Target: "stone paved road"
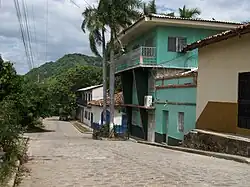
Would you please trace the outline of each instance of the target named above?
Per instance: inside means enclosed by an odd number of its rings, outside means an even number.
[[[25,165],[31,170],[30,176],[26,176],[20,185],[22,187],[86,187],[90,186],[105,187],[116,187],[120,186],[137,187],[143,186],[158,187],[164,186],[169,187],[176,186],[180,187],[185,186],[199,187],[208,186],[219,186],[250,187],[250,166],[248,165],[226,160],[213,158],[155,147],[135,143],[128,141],[124,142],[112,141],[104,141],[92,140],[90,135],[79,134],[69,122],[61,122],[49,119],[44,122],[49,129],[55,130],[55,132],[36,134],[30,134],[31,139],[29,153],[34,158]]]

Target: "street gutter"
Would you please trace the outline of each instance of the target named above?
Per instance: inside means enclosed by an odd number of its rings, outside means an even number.
[[[152,142],[137,140],[132,139],[130,140],[136,143],[144,144],[153,146],[160,147],[177,151],[180,151],[190,153],[197,154],[205,156],[215,157],[216,158],[230,160],[242,163],[250,164],[250,158],[239,156],[226,154],[213,152],[206,151],[194,149],[182,147],[176,146],[169,146],[169,145]]]

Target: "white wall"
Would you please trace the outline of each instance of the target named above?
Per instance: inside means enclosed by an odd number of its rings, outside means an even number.
[[[89,126],[91,126],[91,112],[92,112],[91,108],[85,107],[84,106],[84,110],[83,119],[84,117],[83,123]],[[87,111],[88,112],[87,119],[85,117],[85,111]],[[89,117],[90,114],[90,119]]]
[[[96,100],[103,99],[103,87],[99,87],[92,90],[92,100]]]
[[[101,122],[101,113],[103,109],[102,107],[96,106],[92,106],[91,109],[92,107],[92,111],[94,116],[93,118],[93,122],[98,123],[100,124]],[[116,125],[121,125],[122,121],[122,112],[119,112],[119,110],[115,109],[115,113],[114,122]]]
[[[196,118],[198,119],[203,110],[206,106],[209,101],[228,102],[237,103],[238,97],[238,74],[241,72],[250,72],[250,34],[245,34],[240,37],[236,37],[217,43],[199,49],[199,64],[197,84],[198,84],[197,91],[197,101]]]

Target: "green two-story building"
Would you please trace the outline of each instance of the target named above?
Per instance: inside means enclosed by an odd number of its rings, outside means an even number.
[[[165,92],[161,89],[157,88],[156,83],[161,78],[172,76],[180,72],[187,71],[198,66],[198,55],[197,50],[186,52],[181,51],[186,45],[222,31],[237,27],[237,23],[224,22],[198,19],[186,19],[153,14],[142,17],[129,27],[119,34],[119,39],[125,47],[126,53],[117,57],[115,62],[116,68],[116,75],[121,76],[123,89],[124,105],[127,114],[129,130],[131,135],[150,141],[162,142],[166,140],[165,136],[170,135],[175,132],[166,132],[165,123],[163,122],[164,116],[164,107],[159,105],[156,91],[161,90],[159,94],[162,100],[167,99],[170,93],[176,96],[171,98],[175,98],[178,102],[178,93],[183,89],[176,89],[176,91],[169,91]],[[191,118],[195,118],[196,106],[192,108],[188,108]],[[195,97],[196,91],[186,93],[195,95],[189,97]],[[174,114],[170,110],[168,114]],[[179,109],[175,107],[176,113]],[[191,99],[194,103],[196,99]],[[189,123],[189,128],[192,127]],[[168,124],[170,127],[172,124]],[[181,95],[186,95],[182,93]],[[175,103],[178,107],[179,105]]]

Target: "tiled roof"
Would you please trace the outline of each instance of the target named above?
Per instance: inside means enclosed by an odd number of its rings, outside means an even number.
[[[148,17],[150,18],[151,17],[165,19],[183,20],[190,21],[199,21],[213,23],[230,24],[241,25],[241,23],[235,22],[214,20],[210,19],[212,20],[197,18],[185,18],[169,16],[162,14],[148,14],[150,15],[145,15],[141,17],[131,25],[126,28],[119,33],[119,37],[122,33],[123,34],[128,30],[134,26],[141,21]]]
[[[123,104],[123,96],[122,92],[118,92],[120,93],[115,94],[115,106],[121,106],[119,105]],[[87,103],[90,105],[99,106],[103,106],[103,99],[98,99],[100,100],[93,100]],[[107,101],[107,105],[111,104],[110,103],[110,99],[108,96]]]
[[[212,20],[197,18],[185,18],[177,17],[169,16],[162,14],[151,14],[148,16],[150,16],[158,18],[174,19],[179,20],[183,20],[198,21],[210,22],[217,23],[221,23],[236,24],[241,24],[236,22],[222,21]]]
[[[187,51],[192,50],[198,48],[200,48],[213,43],[219,42],[223,40],[237,36],[243,34],[250,33],[250,24],[245,24],[240,26],[235,29],[233,29],[214,35],[213,35],[201,40],[199,40],[193,43],[186,46],[183,50],[184,52]]]
[[[96,85],[83,88],[76,90],[79,91],[85,91],[90,90],[101,87],[102,86],[104,85],[102,84],[98,85]]]

